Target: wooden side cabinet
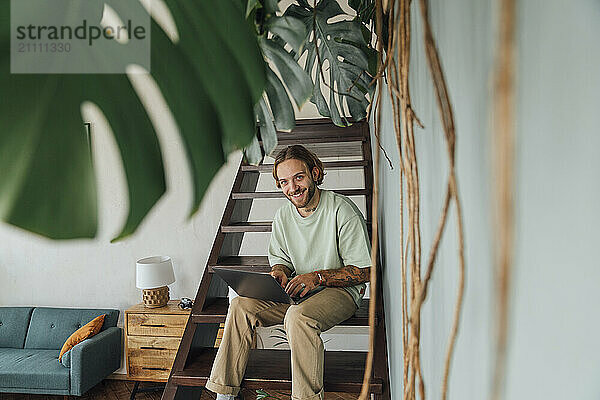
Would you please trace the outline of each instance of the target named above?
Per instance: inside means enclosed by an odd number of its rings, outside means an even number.
[[[128,378],[135,381],[167,382],[189,315],[191,310],[181,310],[178,306],[179,300],[171,300],[166,306],[158,308],[146,308],[142,303],[125,310],[126,344],[126,362]]]

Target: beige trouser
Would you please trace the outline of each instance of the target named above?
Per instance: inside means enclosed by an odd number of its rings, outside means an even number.
[[[266,327],[283,323],[291,350],[292,400],[323,399],[323,375],[324,347],[319,333],[327,330],[352,316],[357,308],[351,295],[343,288],[326,288],[297,305],[292,305],[238,296],[232,300],[226,320],[222,341],[216,355],[209,380],[205,387],[216,393],[237,395],[244,375],[251,345],[257,326]],[[284,368],[284,366],[273,365],[272,369]]]

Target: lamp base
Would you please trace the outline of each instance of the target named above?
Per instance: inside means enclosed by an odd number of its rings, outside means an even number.
[[[145,306],[149,308],[157,308],[161,307],[166,306],[169,300],[169,288],[166,286],[162,286],[162,287],[150,289],[143,289],[143,302]]]

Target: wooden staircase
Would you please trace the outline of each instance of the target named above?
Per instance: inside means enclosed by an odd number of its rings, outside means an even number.
[[[244,233],[271,232],[272,222],[248,222],[252,203],[256,199],[285,198],[281,192],[256,192],[259,177],[261,173],[271,173],[272,165],[264,164],[253,166],[242,162],[238,170],[195,300],[169,379],[162,396],[163,400],[199,399],[201,391],[209,377],[216,351],[214,345],[220,325],[225,321],[228,307],[228,287],[213,271],[213,267],[224,266],[260,271],[270,271],[267,255],[239,256]],[[364,188],[333,190],[347,196],[364,198],[366,211],[367,225],[371,235],[372,167],[370,138],[368,122],[358,122],[347,128],[338,128],[327,119],[297,121],[296,128],[290,133],[278,132],[278,144],[275,154],[288,145],[302,144],[322,159],[332,158],[343,159],[348,161],[324,161],[325,173],[343,169],[361,169],[364,174]],[[291,390],[290,351],[280,350],[255,349],[251,352],[242,387],[247,389],[282,390]],[[367,353],[354,351],[325,351],[324,390],[330,392],[359,393],[362,385],[365,362]],[[374,367],[369,389],[376,399],[390,399],[385,319],[382,301],[377,301]],[[353,317],[340,325],[368,326],[368,299],[363,299],[362,305]],[[378,289],[378,298],[382,300],[382,290]]]

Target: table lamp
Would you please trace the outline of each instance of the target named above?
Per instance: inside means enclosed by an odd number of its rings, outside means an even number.
[[[174,283],[175,279],[173,269],[171,258],[167,256],[154,256],[138,260],[136,264],[136,287],[143,290],[143,301],[145,306],[149,308],[156,308],[165,306],[168,302],[169,298],[169,289],[167,285]]]

